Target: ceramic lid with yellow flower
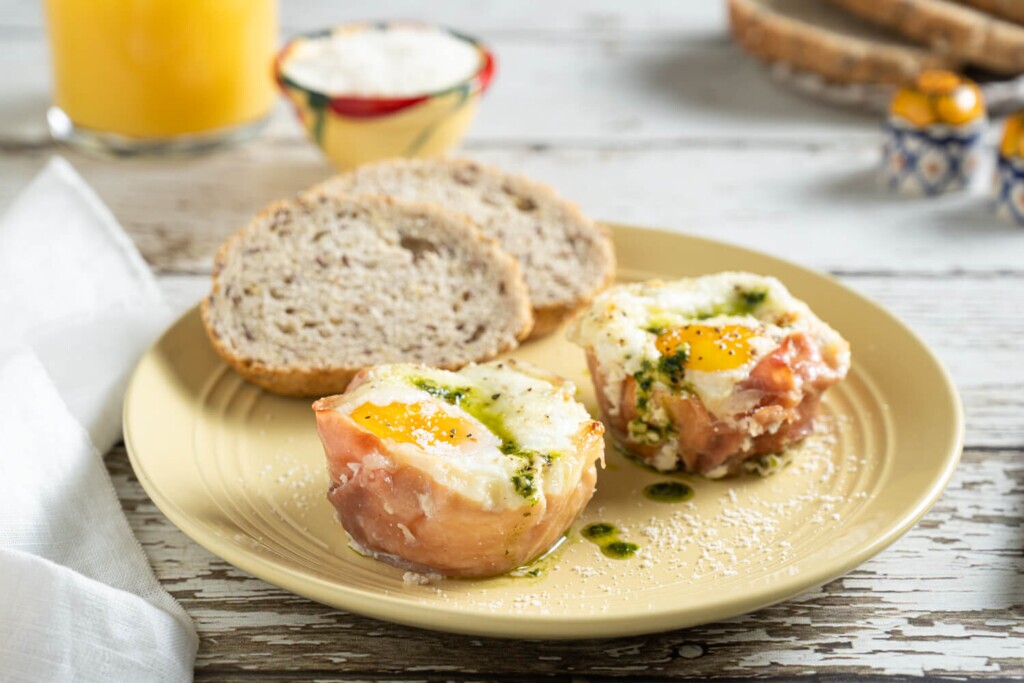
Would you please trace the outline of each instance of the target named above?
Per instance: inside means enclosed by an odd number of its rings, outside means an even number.
[[[883,176],[889,188],[904,193],[922,195],[934,195],[967,188],[976,179],[982,130],[987,119],[985,103],[980,89],[975,83],[952,72],[929,70],[919,74],[914,83],[898,90],[891,103],[886,127],[887,137],[884,149]]]
[[[1024,160],[1024,111],[1021,111],[1007,117],[999,149],[1000,157],[1009,160],[1020,161]]]
[[[1024,225],[1024,110],[1007,118],[1002,139],[1000,144],[995,188],[996,198],[996,212],[1001,218]]]

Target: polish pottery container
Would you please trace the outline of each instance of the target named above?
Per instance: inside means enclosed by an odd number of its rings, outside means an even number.
[[[437,157],[459,144],[475,116],[480,98],[490,84],[495,71],[495,57],[480,41],[447,28],[414,21],[344,24],[328,30],[302,35],[289,42],[278,54],[273,73],[284,95],[291,101],[311,140],[320,147],[339,171],[361,164],[393,157]]]
[[[995,182],[995,209],[999,218],[1024,226],[1024,111],[1011,115],[1007,120],[999,149]]]
[[[887,137],[883,150],[882,177],[887,187],[894,192],[917,196],[931,196],[967,189],[978,177],[982,135],[987,119],[983,96],[976,83],[950,72],[930,70],[921,73],[913,84],[900,89],[892,100],[885,128]]]

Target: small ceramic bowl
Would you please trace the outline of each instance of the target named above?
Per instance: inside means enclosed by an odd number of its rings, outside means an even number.
[[[490,51],[477,40],[446,28],[411,22],[382,22],[342,25],[330,30],[301,35],[288,42],[278,53],[274,66],[274,76],[282,91],[294,106],[311,139],[318,144],[336,167],[343,170],[364,163],[390,157],[427,157],[441,155],[459,143],[475,115],[479,99],[492,80],[495,69],[495,61]],[[480,57],[479,69],[469,78],[445,89],[407,97],[332,96],[306,88],[287,77],[285,73],[289,56],[302,41],[354,31],[385,31],[396,27],[442,30],[475,47]]]

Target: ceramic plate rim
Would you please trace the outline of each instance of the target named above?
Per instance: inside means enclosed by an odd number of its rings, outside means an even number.
[[[615,234],[639,240],[654,236],[658,239],[677,238],[727,250],[765,262],[766,266],[793,270],[840,288],[876,315],[887,318],[920,349],[945,389],[943,397],[953,417],[953,438],[942,457],[941,467],[926,489],[919,491],[902,514],[886,523],[878,535],[832,561],[788,577],[768,587],[728,595],[715,603],[714,613],[707,618],[692,614],[692,608],[670,605],[654,610],[643,610],[643,620],[632,613],[599,616],[587,615],[480,613],[467,614],[463,609],[442,605],[411,605],[400,597],[308,576],[281,562],[272,561],[224,542],[195,522],[155,485],[135,450],[131,425],[132,398],[138,387],[139,369],[160,343],[166,333],[196,311],[194,306],[177,318],[141,356],[128,382],[123,409],[124,440],[132,468],[150,499],[173,524],[202,547],[236,567],[284,589],[323,604],[367,616],[421,628],[470,635],[511,638],[543,638],[573,640],[588,638],[628,636],[659,632],[737,616],[781,602],[840,577],[888,547],[907,532],[923,517],[945,490],[961,457],[964,437],[964,417],[960,397],[946,368],[921,338],[885,308],[828,275],[760,251],[696,235],[617,223],[603,222]],[[459,616],[472,616],[466,624],[444,618]]]

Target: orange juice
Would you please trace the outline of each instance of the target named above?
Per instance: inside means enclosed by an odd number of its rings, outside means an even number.
[[[54,102],[78,129],[150,140],[167,139],[225,129],[257,121],[266,115],[273,101],[272,62],[276,39],[276,0],[45,0],[54,76]]]

